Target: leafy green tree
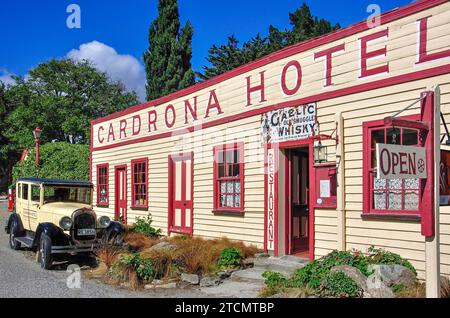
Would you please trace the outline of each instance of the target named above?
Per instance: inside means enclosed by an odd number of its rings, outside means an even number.
[[[203,72],[197,73],[199,80],[206,80],[231,70],[242,65],[258,59],[264,56],[279,50],[287,46],[329,33],[340,28],[339,23],[333,26],[329,21],[312,16],[310,9],[305,2],[301,7],[294,12],[289,14],[291,30],[281,31],[272,25],[269,26],[268,36],[262,38],[259,34],[255,37],[246,42],[240,47],[238,45],[239,41],[233,36],[229,37],[227,44],[220,46],[213,45],[209,51],[207,59],[210,65],[203,67]]]
[[[33,149],[26,160],[16,164],[13,169],[13,184],[15,184],[18,178],[25,177],[48,178],[52,179],[75,180],[85,181],[89,180],[89,161],[90,149],[89,145],[75,144],[70,144],[62,142],[43,144],[40,148],[40,164],[37,168],[35,161],[35,150]]]
[[[181,29],[180,24],[178,5],[177,0],[159,0],[158,9],[159,16],[154,20],[149,29],[149,47],[143,56],[146,68],[147,81],[146,88],[148,100],[152,100],[190,86],[195,83],[195,74],[191,66],[193,28],[189,22]]]
[[[19,151],[34,144],[32,130],[38,126],[43,130],[42,143],[55,140],[62,141],[68,140],[68,136],[72,136],[72,140],[77,143],[90,143],[90,121],[124,109],[139,102],[135,92],[128,93],[120,82],[113,82],[109,80],[106,74],[98,71],[87,61],[75,62],[69,59],[63,60],[53,60],[39,65],[28,73],[28,78],[16,78],[17,84],[9,88],[7,95],[10,103],[14,106],[12,111],[6,115],[3,135],[7,137],[12,147]]]

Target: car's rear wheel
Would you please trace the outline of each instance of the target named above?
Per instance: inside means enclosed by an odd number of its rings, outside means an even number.
[[[43,233],[42,232],[40,239],[38,254],[38,261],[40,265],[41,268],[48,270],[51,268],[53,262],[53,258],[51,252],[52,243],[50,238],[47,234]]]
[[[21,243],[16,240],[16,234],[18,231],[18,225],[16,220],[14,220],[11,225],[9,237],[9,244],[11,249],[15,250],[19,250],[21,247]]]

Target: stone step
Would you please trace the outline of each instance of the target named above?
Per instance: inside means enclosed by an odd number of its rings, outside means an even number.
[[[244,282],[259,283],[263,284],[265,280],[262,276],[262,273],[266,270],[262,269],[250,268],[248,269],[236,271],[231,274],[231,280],[235,282]]]
[[[278,257],[259,258],[255,259],[254,265],[254,269],[258,269],[264,271],[274,271],[279,272],[288,276],[294,273],[298,269],[303,267],[309,263],[308,259],[298,257],[289,255],[286,256]]]

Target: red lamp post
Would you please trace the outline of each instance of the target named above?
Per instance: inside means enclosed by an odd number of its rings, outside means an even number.
[[[38,127],[34,130],[33,131],[33,135],[35,139],[36,151],[36,165],[39,166],[39,151],[40,139],[42,132],[42,130]]]

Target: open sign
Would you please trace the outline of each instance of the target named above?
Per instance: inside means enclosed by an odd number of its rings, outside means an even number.
[[[427,178],[426,159],[426,153],[423,147],[404,146],[400,145],[382,144],[376,144],[377,162],[377,179],[422,179]]]

